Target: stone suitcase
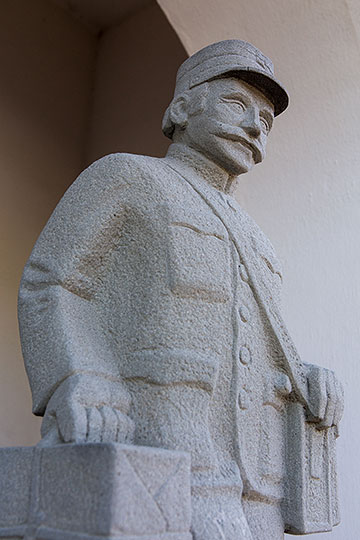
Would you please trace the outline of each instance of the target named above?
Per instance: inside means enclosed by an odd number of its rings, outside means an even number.
[[[65,445],[48,448],[32,447],[5,448],[0,450],[0,539],[24,540],[190,540],[191,503],[190,498],[190,457],[185,453],[152,448],[100,443],[99,444]]]
[[[287,532],[293,534],[307,534],[311,533],[329,531],[340,522],[337,488],[336,463],[336,451],[335,444],[337,432],[335,427],[319,430],[314,423],[306,422],[304,408],[298,403],[292,403],[289,410],[288,441],[287,447],[288,459],[287,478],[283,508],[283,514]]]

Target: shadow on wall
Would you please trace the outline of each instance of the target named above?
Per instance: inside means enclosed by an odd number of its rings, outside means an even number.
[[[127,18],[123,23],[104,32],[99,42],[90,139],[89,144],[88,163],[107,153],[116,151],[161,156],[165,153],[169,142],[163,135],[161,131],[162,116],[172,97],[177,67],[188,57],[177,36],[157,4],[151,3],[143,9]]]
[[[57,202],[85,165],[105,154],[117,151],[161,155],[166,151],[168,142],[161,132],[162,115],[171,98],[177,67],[187,55],[160,8],[154,2],[129,16],[116,26],[105,31],[99,38],[67,12],[49,1],[7,0],[1,3],[0,62],[2,81],[0,92],[0,108],[2,119],[0,130],[0,153],[2,192],[0,217],[1,221],[0,299],[0,446],[35,444],[38,440],[40,422],[31,415],[31,399],[20,349],[16,315],[17,291],[23,267],[35,241]]]

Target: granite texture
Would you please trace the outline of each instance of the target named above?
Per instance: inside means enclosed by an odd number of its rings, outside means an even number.
[[[270,242],[232,196],[239,177],[264,159],[267,140],[275,117],[287,107],[287,94],[274,75],[271,61],[251,45],[233,39],[210,46],[187,60],[179,70],[174,97],[164,116],[163,131],[173,141],[165,159],[116,153],[99,160],[84,171],[64,195],[40,236],[24,270],[19,297],[19,319],[24,356],[32,391],[35,414],[44,415],[41,446],[49,447],[63,443],[119,443],[186,451],[191,456],[192,534],[193,540],[280,540],[286,531],[298,534],[329,530],[338,522],[335,456],[335,441],[343,403],[341,386],[332,372],[301,361],[280,314],[282,268]]]
[[[3,466],[0,471],[0,539],[23,538],[27,540],[97,540],[107,538],[117,540],[191,540],[190,527],[191,515],[190,492],[190,459],[185,453],[109,443],[99,444],[66,445],[43,448],[12,448],[0,449],[0,459]]]

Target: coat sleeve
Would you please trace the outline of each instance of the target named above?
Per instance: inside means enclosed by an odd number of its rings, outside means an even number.
[[[125,155],[117,154],[101,159],[84,171],[64,195],[41,234],[25,267],[20,285],[18,309],[21,341],[26,368],[33,396],[33,413],[42,415],[49,399],[56,388],[69,376],[79,373],[90,373],[114,380],[120,380],[118,364],[105,328],[97,302],[97,293],[120,238],[126,214],[126,194],[131,183],[131,172]]]

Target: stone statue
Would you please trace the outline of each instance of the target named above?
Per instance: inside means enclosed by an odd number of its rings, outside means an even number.
[[[164,159],[118,153],[106,156],[85,170],[64,195],[40,236],[24,270],[19,297],[19,312],[22,346],[33,397],[33,413],[44,416],[41,447],[66,443],[115,442],[189,452],[191,458],[192,534],[193,540],[279,540],[285,531],[300,534],[329,529],[338,522],[334,448],[343,402],[341,386],[331,371],[301,362],[280,315],[281,267],[270,242],[232,196],[239,176],[264,159],[266,144],[274,119],[288,107],[288,94],[274,76],[273,65],[257,48],[238,39],[211,44],[185,61],[178,70],[174,97],[164,115],[163,132],[173,141]]]

